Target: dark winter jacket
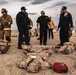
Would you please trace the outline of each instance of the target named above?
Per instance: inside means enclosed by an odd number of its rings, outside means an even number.
[[[65,17],[63,12],[60,16],[58,28],[66,28],[64,27],[70,28],[68,27],[73,27],[73,23],[71,14],[69,12]]]
[[[27,25],[30,25],[30,21],[28,17],[28,14],[26,13],[19,12],[16,17],[16,21],[18,28],[25,27],[27,27]]]

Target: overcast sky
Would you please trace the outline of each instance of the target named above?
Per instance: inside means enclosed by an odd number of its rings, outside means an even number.
[[[1,9],[2,8],[6,8],[7,9],[9,14],[11,15],[13,19],[15,19],[16,15],[20,10],[21,6],[25,6],[27,9],[27,13],[28,11],[29,15],[32,19],[34,23],[34,27],[36,27],[36,23],[35,22],[38,17],[39,15],[40,17],[40,13],[43,9],[46,13],[46,15],[51,16],[52,16],[53,20],[54,20],[56,25],[58,24],[59,16],[61,7],[63,6],[67,6],[69,12],[72,14],[74,21],[75,23],[76,15],[76,0],[0,0],[0,11]],[[16,29],[15,20],[14,20],[14,24],[12,25],[12,29]]]

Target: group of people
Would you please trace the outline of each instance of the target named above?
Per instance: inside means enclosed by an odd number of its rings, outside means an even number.
[[[57,31],[58,30],[60,29],[59,33],[61,34],[59,34],[60,38],[60,44],[57,45],[59,46],[63,46],[65,42],[69,42],[69,30],[71,29],[72,30],[74,26],[73,27],[72,15],[67,11],[67,7],[65,6],[63,6],[61,10],[59,22]],[[37,29],[40,24],[40,43],[41,45],[43,41],[43,45],[46,45],[47,43],[47,34],[48,24],[52,26],[51,27],[49,30],[49,39],[50,37],[50,32],[51,30],[52,38],[53,39],[54,39],[53,30],[54,26],[54,22],[51,20],[50,20],[48,16],[46,16],[44,11],[41,11],[41,15],[37,20]]]
[[[22,49],[21,45],[22,47],[22,43],[23,41],[27,44],[25,45],[30,45],[30,37],[31,35],[30,30],[32,29],[33,25],[33,23],[30,17],[28,17],[28,13],[26,11],[27,9],[23,6],[22,8],[21,6],[21,11],[16,15],[16,19],[17,27],[19,32],[18,43],[18,49]],[[67,7],[65,6],[63,6],[61,10],[59,22],[58,28],[57,30],[61,29],[60,30],[60,36],[59,34],[60,38],[60,44],[57,45],[63,46],[65,42],[69,42],[69,31],[70,27],[72,30],[73,26],[72,15],[67,11]],[[52,39],[54,39],[53,29],[54,27],[54,22],[53,22],[51,17],[46,16],[45,11],[41,11],[41,16],[39,16],[36,22],[37,22],[37,31],[35,28],[36,33],[39,28],[40,37],[39,35],[40,41],[40,45],[44,44],[42,45],[47,45],[47,31],[49,28],[49,40],[50,38],[50,31],[51,33]],[[11,37],[10,39],[11,32],[11,28],[12,20],[11,16],[6,13],[8,12],[4,7],[1,11],[2,15],[3,14],[0,18],[0,25],[3,25],[4,26],[2,30],[0,30],[0,38],[4,39],[3,38],[5,34],[5,36],[7,41],[10,42],[11,42]],[[38,36],[38,35],[39,34],[35,35]]]

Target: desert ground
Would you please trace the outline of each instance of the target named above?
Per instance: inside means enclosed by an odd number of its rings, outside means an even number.
[[[17,62],[19,61],[24,57],[23,50],[19,50],[17,49],[18,37],[11,37],[12,41],[11,47],[10,48],[7,52],[6,54],[1,54],[0,57],[0,75],[76,75],[76,51],[73,52],[73,53],[66,55],[59,53],[55,53],[51,55],[48,59],[48,61],[52,64],[54,64],[56,62],[62,62],[66,64],[67,64],[67,65],[69,69],[68,73],[67,74],[63,74],[55,73],[52,69],[42,70],[40,72],[36,73],[28,73],[26,70],[18,68],[17,66]],[[54,32],[54,39],[48,39],[47,44],[48,45],[53,46],[57,46],[55,45],[59,44],[59,35],[57,31],[55,34]],[[34,45],[39,45],[39,40],[37,40],[37,37],[31,37],[31,44]],[[76,43],[76,33],[74,33],[70,39],[70,41]],[[10,35],[18,35],[18,32],[16,31],[12,31],[12,34]]]

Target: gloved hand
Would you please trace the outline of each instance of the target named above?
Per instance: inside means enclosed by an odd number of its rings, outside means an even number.
[[[11,24],[8,20],[8,25],[10,25]]]

